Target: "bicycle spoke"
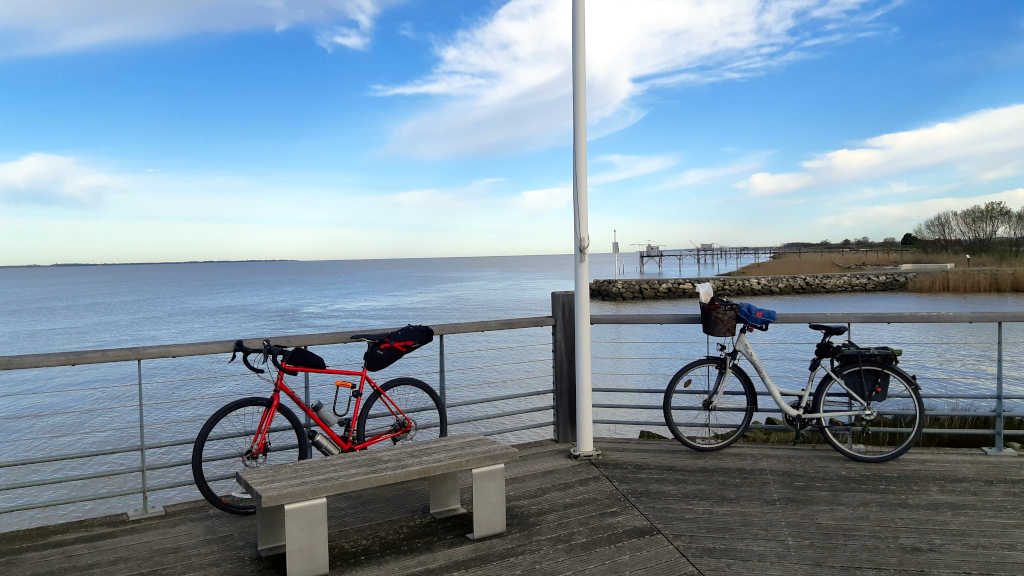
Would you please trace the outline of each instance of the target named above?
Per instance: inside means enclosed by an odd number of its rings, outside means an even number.
[[[670,383],[664,402],[666,421],[675,437],[688,446],[700,450],[707,450],[723,448],[734,441],[741,435],[749,421],[753,408],[748,399],[746,387],[734,372],[721,384],[722,390],[714,389],[719,373],[718,363],[708,361],[699,361],[685,368],[675,375]]]

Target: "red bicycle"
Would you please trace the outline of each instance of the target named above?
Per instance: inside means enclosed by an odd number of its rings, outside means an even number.
[[[236,341],[230,363],[241,351],[243,363],[251,371],[261,376],[265,371],[249,363],[249,354],[261,354],[263,366],[270,360],[278,371],[275,380],[260,376],[275,386],[270,398],[248,397],[233,401],[216,411],[203,425],[194,443],[192,458],[192,469],[196,485],[206,500],[217,509],[236,514],[252,514],[257,504],[235,479],[238,470],[311,458],[311,447],[315,447],[326,456],[371,448],[390,440],[391,444],[447,436],[447,417],[438,394],[427,384],[415,378],[400,377],[378,385],[367,372],[379,370],[433,339],[432,329],[424,326],[408,326],[391,334],[358,334],[351,339],[369,342],[361,371],[329,369],[319,356],[305,349],[276,346],[264,339],[262,349],[246,347],[241,340]],[[317,401],[310,407],[285,383],[285,376],[299,373],[322,374],[359,377],[358,385],[345,380],[335,381],[334,405],[330,408]],[[308,417],[308,427],[280,399],[281,391]],[[344,412],[338,413],[339,393],[343,388],[349,392]],[[367,383],[371,391],[368,397],[363,398]],[[319,433],[312,424],[324,431]]]

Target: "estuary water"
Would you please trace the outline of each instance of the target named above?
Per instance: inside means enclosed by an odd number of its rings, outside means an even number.
[[[573,289],[572,255],[537,256],[310,262],[257,262],[0,268],[0,355],[8,355],[247,338],[394,326],[409,323],[428,324],[549,315],[551,291]],[[0,463],[88,450],[102,451],[139,444],[138,367],[135,363],[0,372],[0,429],[6,449]],[[166,444],[146,451],[153,506],[199,497],[189,484],[189,443],[210,413],[234,398],[267,394],[269,386],[223,356],[146,361],[142,363],[146,445]],[[904,349],[901,366],[918,375],[926,392],[993,393],[995,373],[995,328],[992,324],[854,326],[853,340],[866,345],[889,344]],[[551,329],[534,329],[445,337],[447,399],[452,404],[488,397],[551,390]],[[627,390],[659,390],[681,365],[705,353],[708,343],[697,326],[594,326],[594,386]],[[17,483],[138,467],[138,452],[0,468],[0,510],[37,502],[100,496],[133,489],[141,479],[135,473],[36,487],[2,489]],[[874,293],[748,298],[752,303],[784,312],[912,312],[1024,310],[1024,294],[969,295]],[[451,434],[537,426],[500,436],[505,442],[551,437],[551,395],[540,395],[450,408]],[[803,326],[780,325],[751,337],[767,369],[779,384],[800,388],[816,335]],[[139,508],[139,496],[132,495],[43,509],[0,513],[0,531]],[[607,392],[595,395],[596,402],[636,404],[648,408],[595,410],[595,418],[648,422],[643,425],[597,425],[597,435],[635,436],[639,429],[659,430],[661,397],[655,393]],[[437,345],[433,343],[378,374],[380,382],[399,375],[416,375],[436,387],[439,383]],[[696,313],[695,299],[633,303],[593,302],[594,313]],[[1021,326],[1005,325],[1005,377],[1007,392],[1024,394]],[[363,346],[354,344],[315,348],[331,365],[358,369]],[[694,265],[665,261],[664,276],[695,276],[728,271],[746,261]],[[991,410],[991,400],[929,400],[928,409]],[[613,256],[596,254],[591,263],[592,278],[614,276]],[[331,382],[312,379],[310,397],[330,402]],[[625,254],[625,276],[637,277],[636,254]],[[513,413],[494,420],[477,420],[482,414]],[[643,277],[658,277],[650,262]],[[1020,402],[1009,406],[1024,411]]]

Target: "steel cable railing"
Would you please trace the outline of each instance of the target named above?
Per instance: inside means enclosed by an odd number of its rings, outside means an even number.
[[[136,359],[139,380],[134,384],[71,386],[60,389],[10,393],[11,398],[29,401],[23,408],[39,407],[29,412],[0,415],[0,421],[31,423],[67,417],[92,422],[101,414],[106,425],[98,429],[84,428],[75,432],[75,441],[66,443],[71,449],[0,462],[6,481],[0,484],[0,514],[11,514],[142,494],[144,514],[149,511],[149,494],[191,487],[191,459],[181,452],[194,442],[194,433],[182,436],[182,430],[196,430],[222,402],[247,396],[270,395],[270,383],[254,388],[237,386],[253,376],[249,372],[215,373],[211,363],[192,363],[186,358],[185,363],[165,361],[143,373],[143,359]],[[528,434],[552,426],[551,358],[508,359],[509,355],[551,347],[550,336],[537,333],[522,343],[489,347],[467,342],[465,348],[449,346],[447,367],[443,345],[437,354],[413,353],[402,359],[401,366],[413,369],[404,372],[426,380],[446,396],[456,392],[447,402],[450,433],[470,432],[488,435]],[[352,346],[338,341],[342,353],[330,346],[316,349],[327,357],[340,356],[342,360],[328,362],[336,366],[350,365],[361,358],[363,343]],[[55,402],[34,402],[41,396],[76,398],[80,404],[69,409],[45,410]],[[102,406],[99,395],[133,389],[136,402],[122,401]],[[129,444],[116,441],[135,430],[143,441]],[[156,482],[146,482],[146,476],[158,472],[172,474]],[[506,321],[496,321],[493,327],[476,323],[473,328],[500,329]],[[439,334],[440,341],[463,333],[457,331]],[[304,389],[294,388],[309,400],[310,391],[308,380]],[[490,370],[495,374],[481,381],[479,371]],[[22,434],[14,442],[31,441],[34,436]],[[138,409],[138,421],[122,411]],[[535,327],[548,328],[551,322],[542,318]],[[512,329],[531,331],[518,320]],[[139,455],[133,465],[123,460],[133,454]],[[62,465],[64,472],[38,468]],[[124,488],[126,478],[134,478],[130,488]],[[528,342],[533,336],[543,341]],[[86,466],[69,466],[74,461]],[[548,397],[546,402],[530,402]],[[213,403],[203,408],[196,405]],[[148,453],[148,462],[141,457]]]
[[[79,419],[82,425],[63,444],[58,437],[47,443],[55,452],[0,462],[5,481],[0,486],[0,515],[129,496],[142,496],[143,512],[149,510],[148,494],[163,493],[165,501],[197,496],[186,489],[192,484],[184,448],[192,444],[197,427],[221,404],[217,401],[270,393],[267,384],[252,393],[233,386],[250,376],[247,372],[217,373],[208,359],[230,353],[229,343],[214,342],[117,350],[35,355],[28,357],[0,357],[0,370],[84,364],[102,368],[114,362],[134,362],[138,371],[137,384],[103,384],[102,378],[83,388],[65,380],[56,384],[63,389],[11,392],[0,396],[23,404],[0,414],[0,422],[10,421],[27,428],[13,442],[32,441],[32,423],[56,417]],[[558,357],[546,355],[558,347],[551,337],[552,317],[535,317],[437,326],[436,347],[404,357],[398,371],[412,373],[436,388],[449,412],[449,432],[494,435],[536,434],[551,429],[559,415],[555,390],[550,384]],[[670,376],[690,358],[702,357],[710,347],[707,338],[680,337],[683,331],[696,334],[696,315],[595,315],[594,365],[595,423],[606,428],[662,426],[660,398]],[[930,405],[928,415],[943,418],[974,416],[994,418],[997,424],[991,428],[925,428],[925,434],[960,434],[992,437],[1000,448],[1004,437],[1019,436],[1024,431],[1000,429],[1005,418],[1024,418],[1024,387],[1005,373],[1016,378],[1021,372],[1019,354],[1003,355],[1004,346],[1021,338],[989,343],[962,338],[913,340],[903,337],[888,343],[903,346],[957,348],[946,356],[973,359],[963,365],[983,366],[984,377],[960,366],[918,371],[928,400],[954,402],[948,406]],[[291,345],[311,345],[334,366],[351,365],[361,357],[363,344],[350,345],[347,333],[281,337]],[[991,322],[1002,328],[1003,321],[988,313],[952,315],[832,315],[831,321],[884,322]],[[774,351],[762,356],[772,374],[783,358],[797,361],[783,349],[800,346],[804,352],[815,343],[799,341],[756,342]],[[41,410],[47,403],[23,402],[37,396],[59,399],[63,395],[86,403],[67,410]],[[93,395],[136,388],[134,404],[120,395],[112,406],[90,405]],[[325,383],[293,380],[294,389],[307,400]],[[995,372],[977,351],[1000,345]],[[665,339],[649,338],[651,324],[666,324]],[[500,337],[486,338],[488,347],[470,333],[501,330]],[[601,326],[617,325],[619,338],[602,337]],[[812,316],[786,315],[779,323],[804,322]],[[774,403],[763,402],[758,413],[778,414]],[[787,427],[760,423],[754,429],[783,430]],[[138,420],[122,413],[129,409],[139,409]],[[124,437],[137,429],[136,442],[125,442]],[[797,371],[805,369],[805,354],[801,351]],[[635,394],[658,395],[658,402]],[[1012,386],[1007,394],[1001,386],[1008,381]],[[635,346],[658,347],[650,350],[635,350]],[[131,487],[124,487],[128,477],[135,478]],[[194,404],[211,402],[215,405],[201,408]],[[958,406],[956,402],[985,404]]]

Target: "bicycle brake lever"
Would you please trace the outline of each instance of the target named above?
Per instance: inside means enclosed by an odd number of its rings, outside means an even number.
[[[228,362],[229,363],[231,363],[235,361],[237,356],[237,352],[233,351],[232,355]]]

